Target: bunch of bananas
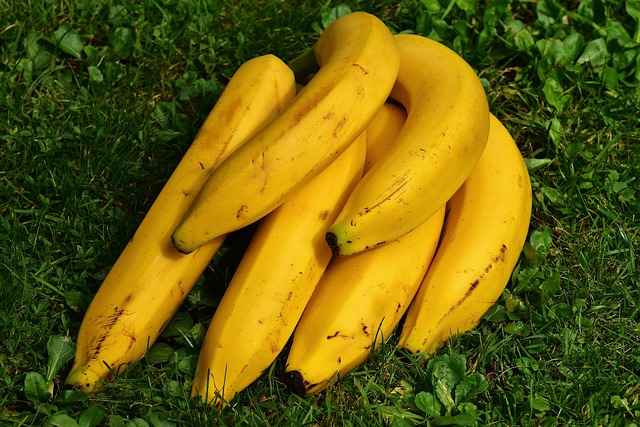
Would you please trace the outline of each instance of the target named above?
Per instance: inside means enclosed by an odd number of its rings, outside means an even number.
[[[371,351],[388,338],[405,316],[398,345],[412,352],[433,353],[453,335],[472,329],[505,288],[526,239],[531,210],[531,189],[525,162],[508,132],[489,111],[483,87],[471,67],[453,51],[432,40],[414,35],[393,35],[381,21],[371,14],[356,12],[338,19],[323,32],[311,51],[319,68],[297,95],[294,71],[272,54],[252,59],[237,70],[191,145],[94,297],[80,328],[74,365],[66,382],[90,392],[104,379],[140,359],[159,336],[229,232],[262,220],[214,315],[203,344],[192,387],[193,394],[217,405],[229,400],[259,377],[293,338],[283,378],[296,393],[316,393],[366,360]]]

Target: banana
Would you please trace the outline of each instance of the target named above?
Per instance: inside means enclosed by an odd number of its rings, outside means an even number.
[[[189,255],[183,255],[174,249],[170,239],[173,230],[214,168],[284,108],[295,94],[294,73],[276,56],[268,55],[250,60],[241,66],[234,75],[199,131],[192,144],[159,194],[132,238],[124,249],[99,289],[85,315],[78,336],[74,365],[66,382],[88,392],[94,390],[102,379],[112,372],[118,373],[129,364],[141,358],[156,339],[205,268],[223,241],[222,236]]]
[[[306,308],[295,333],[286,365],[285,380],[293,390],[300,394],[320,392],[337,376],[342,376],[366,360],[373,347],[381,344],[388,338],[400,320],[415,294],[435,251],[444,217],[444,208],[440,208],[430,219],[399,239],[379,248],[347,257],[339,257],[331,262]],[[371,165],[383,157],[385,151],[394,140],[404,120],[403,112],[395,106],[384,106],[367,130],[368,138],[367,163]]]
[[[527,169],[518,148],[506,129],[495,117],[491,116],[490,132],[486,149],[471,175],[449,202],[447,218],[440,245],[435,258],[408,313],[399,342],[400,346],[414,352],[434,353],[449,337],[471,329],[478,323],[482,315],[494,304],[506,285],[525,242],[531,213],[531,187]]]
[[[364,172],[368,171],[371,167],[388,153],[395,141],[406,119],[406,113],[403,108],[391,103],[385,103],[379,110],[372,121],[367,128],[367,152],[365,161]]]
[[[222,164],[211,176],[186,216],[173,235],[174,245],[181,251],[187,253],[218,236],[240,228],[256,221],[280,205],[290,192],[320,172],[350,144],[365,128],[382,105],[393,87],[399,65],[398,53],[393,37],[385,25],[373,15],[357,12],[338,19],[323,32],[314,47],[315,55],[320,69],[284,113]]]
[[[403,104],[408,113],[408,117],[397,140],[387,156],[366,173],[348,200],[335,223],[330,227],[326,237],[328,242],[339,255],[348,255],[378,246],[395,239],[415,228],[440,209],[467,178],[485,147],[489,125],[489,113],[486,97],[480,81],[470,66],[454,52],[435,41],[417,35],[397,35],[395,39],[400,55],[400,70],[391,96]]]
[[[311,295],[331,258],[332,254],[324,239],[325,230],[334,218],[362,173],[366,149],[366,138],[363,134],[325,170],[292,194],[283,205],[266,217],[260,225],[214,315],[202,347],[192,387],[192,394],[218,404],[230,401],[236,394],[257,379],[276,358],[290,337]]]

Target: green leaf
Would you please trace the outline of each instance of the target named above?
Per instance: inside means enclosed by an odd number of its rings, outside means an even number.
[[[505,307],[509,313],[513,313],[519,311],[523,311],[526,307],[523,301],[518,297],[512,294],[505,292],[506,296]]]
[[[181,358],[178,362],[178,370],[183,373],[189,375],[193,374],[194,370],[195,372],[195,368],[196,358],[193,356],[188,356]]]
[[[180,397],[183,395],[183,391],[184,391],[181,385],[178,381],[173,380],[169,380],[166,384],[164,388],[166,393],[174,397]]]
[[[608,20],[605,33],[608,42],[615,41],[622,47],[629,46],[633,46],[633,42],[629,34],[621,23],[617,21],[613,20]]]
[[[437,0],[421,0],[421,2],[420,2],[425,10],[430,14],[437,14],[441,11],[441,7],[439,1]]]
[[[419,409],[428,417],[439,415],[441,410],[441,406],[437,399],[431,393],[422,391],[417,394],[414,401],[415,405]]]
[[[435,393],[439,400],[444,406],[447,414],[450,414],[455,405],[455,403],[451,395],[452,391],[452,386],[448,383],[443,380],[438,380],[435,382],[434,389]]]
[[[547,166],[553,162],[553,161],[554,160],[545,158],[543,159],[529,158],[525,158],[525,164],[526,164],[529,171],[532,172]]]
[[[484,49],[497,34],[496,28],[501,17],[506,13],[509,1],[505,0],[500,0],[489,3],[486,7],[483,16],[483,25],[482,30],[478,37],[478,49],[480,50]]]
[[[27,58],[21,58],[16,65],[16,70],[21,73],[22,73],[23,77],[26,82],[31,82],[33,77],[33,73],[34,65],[32,60]]]
[[[126,27],[117,27],[114,31],[111,37],[111,44],[116,54],[122,58],[130,56],[133,50],[135,37],[133,32],[130,28]]]
[[[89,66],[88,69],[90,81],[94,82],[99,83],[103,82],[104,78],[102,73],[97,66]]]
[[[47,421],[48,425],[59,427],[78,427],[78,423],[72,418],[69,415],[62,413],[56,414],[50,417]]]
[[[544,256],[548,253],[550,248],[552,244],[552,239],[551,232],[549,228],[546,227],[541,230],[536,230],[532,232],[529,241],[532,246],[538,255]]]
[[[86,45],[83,50],[87,58],[87,62],[91,65],[96,65],[99,61],[99,57],[98,59],[99,52],[97,48],[93,46],[89,45]]]
[[[326,29],[329,25],[339,18],[346,15],[351,13],[351,10],[349,6],[345,4],[341,4],[329,9],[324,7],[321,11],[321,20],[322,28]]]
[[[567,59],[567,63],[573,64],[576,60],[584,47],[584,39],[581,33],[573,32],[563,40],[564,53],[565,53]]]
[[[428,363],[428,368],[431,372],[433,382],[434,381],[441,380],[450,385],[451,388],[464,378],[466,370],[466,361],[463,355],[452,354],[450,355],[443,355],[433,359]]]
[[[47,383],[45,379],[40,373],[34,372],[28,372],[25,377],[24,386],[25,394],[28,399],[35,402],[45,401],[49,395],[48,390]]]
[[[527,29],[523,29],[517,33],[514,37],[514,42],[518,50],[523,51],[529,51],[535,44],[533,37]]]
[[[466,426],[472,426],[476,425],[476,416],[469,414],[459,414],[461,415],[449,416],[441,416],[435,417],[432,421],[433,424],[439,426],[451,425]]]
[[[183,312],[178,312],[162,334],[163,337],[167,337],[172,338],[182,336],[188,333],[193,326],[193,320],[187,313]],[[160,113],[165,114],[165,113],[156,108],[159,115]],[[152,118],[155,114],[155,110],[152,114]],[[165,125],[167,120],[164,118]],[[160,122],[162,121],[158,120]]]
[[[49,338],[47,345],[48,359],[47,375],[46,376],[47,382],[51,382],[59,370],[73,358],[74,352],[74,344],[69,336],[53,336]]]
[[[64,390],[62,393],[61,403],[68,404],[79,402],[85,402],[88,398],[86,394],[78,390]]]
[[[168,362],[174,353],[174,350],[168,344],[162,343],[157,343],[145,354],[145,360],[149,363],[153,365]]]
[[[586,46],[582,54],[578,59],[578,64],[582,64],[589,63],[595,67],[599,67],[603,66],[606,62],[608,58],[608,52],[605,40],[603,38],[599,38],[589,42]]]
[[[516,335],[523,336],[527,335],[527,328],[526,326],[523,322],[519,321],[515,321],[506,325],[504,329],[506,333],[513,335]]]
[[[149,427],[149,425],[144,419],[140,418],[133,418],[135,419],[129,421],[126,426],[127,427]]]
[[[479,373],[474,373],[467,376],[456,386],[455,393],[455,400],[458,404],[465,400],[470,399],[481,393],[485,392],[488,388],[488,384],[484,376]]]
[[[111,415],[109,418],[109,427],[127,427],[126,424],[125,420],[122,416],[116,415]]]
[[[570,100],[570,96],[564,94],[564,90],[558,80],[554,78],[548,78],[545,82],[543,89],[543,92],[548,103],[558,111],[563,111],[564,107]]]
[[[617,90],[619,85],[619,81],[620,77],[617,70],[612,67],[605,67],[602,76],[603,82],[606,88],[610,90]]]
[[[173,427],[177,426],[175,424],[165,420],[155,413],[151,412],[150,414],[149,412],[148,418],[150,422],[153,427]]]
[[[629,16],[630,16],[636,20],[640,21],[640,0],[627,0],[625,5],[625,9]]]
[[[456,5],[465,12],[465,13],[469,15],[475,13],[476,8],[477,0],[455,0]]]
[[[412,422],[407,419],[402,417],[402,416],[395,415],[392,419],[390,425],[390,427],[413,427],[414,425]]]
[[[636,20],[636,31],[634,37],[634,43],[640,43],[640,0],[627,0],[625,7],[627,14]]]
[[[69,290],[64,293],[65,297],[65,302],[72,310],[77,312],[84,311],[88,306],[90,302],[90,298],[84,293],[80,291],[74,290]]]
[[[545,186],[541,189],[543,195],[554,204],[559,204],[564,200],[564,196],[561,192],[554,188],[553,188]]]
[[[533,395],[530,399],[530,404],[532,409],[538,412],[545,412],[549,410],[550,408],[548,401],[544,397],[537,395]]]
[[[108,18],[112,25],[121,25],[125,24],[128,20],[127,18],[130,16],[125,7],[120,5],[115,6],[111,6],[109,12],[109,16]]]
[[[558,118],[554,118],[549,122],[548,131],[549,136],[556,146],[557,148],[560,144],[562,139],[562,127],[561,123]]]
[[[41,33],[33,31],[31,31],[27,36],[24,42],[28,58],[34,58],[42,49],[40,45],[39,46],[39,41],[42,37]]]
[[[54,44],[60,48],[64,52],[75,57],[75,58],[80,59],[84,44],[79,34],[71,29],[66,25],[62,25],[53,33],[54,40]]]
[[[81,413],[79,420],[79,427],[97,427],[102,422],[105,417],[105,412],[102,408],[95,406],[91,406]]]
[[[543,282],[540,286],[541,291],[542,295],[545,300],[557,293],[561,287],[561,283],[560,274],[557,272],[553,272],[551,276]]]

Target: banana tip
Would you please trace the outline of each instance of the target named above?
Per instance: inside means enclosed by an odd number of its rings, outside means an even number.
[[[298,371],[288,371],[284,373],[284,381],[285,383],[291,391],[301,396],[304,396],[306,392],[305,382],[302,374]]]
[[[173,247],[179,252],[186,255],[192,252],[192,250],[189,250],[184,247],[181,243],[180,239],[176,238],[175,232],[171,237]]]
[[[102,378],[101,376],[83,367],[72,370],[66,378],[65,385],[71,388],[78,389],[86,393],[91,393],[97,389]]]
[[[339,255],[339,250],[338,239],[335,233],[328,231],[325,235],[325,239],[328,245],[332,251],[335,256]]]

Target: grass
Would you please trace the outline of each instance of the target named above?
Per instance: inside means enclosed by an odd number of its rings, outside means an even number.
[[[351,10],[367,10],[381,17],[395,31],[411,31],[434,37],[460,52],[483,77],[493,112],[509,127],[529,163],[534,193],[534,208],[527,248],[506,292],[476,330],[454,339],[430,361],[394,349],[395,336],[372,360],[318,397],[301,398],[290,393],[278,379],[282,360],[220,413],[188,400],[188,391],[202,334],[246,241],[247,232],[234,236],[223,255],[210,268],[150,355],[90,398],[61,387],[69,365],[64,357],[76,335],[86,305],[190,142],[230,75],[244,60],[269,51],[289,61],[312,43],[321,27],[345,6],[312,2],[257,1],[147,0],[133,3],[116,0],[0,1],[0,336],[0,425],[73,425],[146,426],[242,424],[253,425],[552,425],[633,426],[640,421],[640,279],[638,261],[640,229],[640,3],[636,0],[529,1],[423,0],[347,2]],[[43,377],[55,383],[50,397]],[[175,330],[187,331],[189,342]]]

